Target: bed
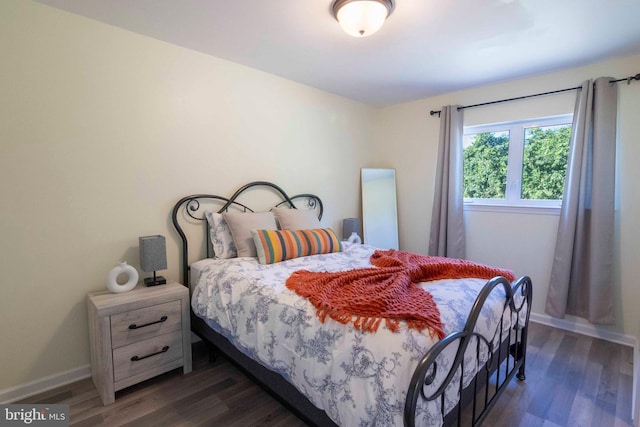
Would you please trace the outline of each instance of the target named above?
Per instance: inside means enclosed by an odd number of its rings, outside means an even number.
[[[180,199],[173,208],[172,220],[181,242],[182,282],[191,290],[192,330],[310,425],[326,426],[379,425],[475,425],[481,423],[514,376],[521,380],[525,379],[526,344],[532,292],[531,280],[526,275],[511,283],[503,277],[487,278],[445,279],[420,283],[421,287],[429,292],[439,309],[444,338],[401,325],[395,332],[383,324],[374,333],[328,317],[323,322],[317,317],[318,308],[285,285],[286,280],[299,270],[326,272],[352,271],[369,268],[376,248],[342,242],[338,251],[310,256],[296,257],[272,264],[262,264],[254,257],[215,259],[210,213],[255,212],[244,199],[268,201],[266,211],[273,207],[312,212],[320,219],[323,212],[322,200],[313,194],[302,194],[290,197],[278,186],[270,182],[258,181],[244,185],[229,197],[207,194],[190,195]],[[195,255],[189,256],[189,248],[199,248]]]

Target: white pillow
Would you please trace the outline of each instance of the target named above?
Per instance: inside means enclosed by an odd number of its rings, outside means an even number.
[[[226,221],[231,231],[237,252],[237,257],[257,257],[256,247],[252,237],[251,230],[261,229],[272,230],[277,230],[274,214],[271,212],[264,212],[230,213],[226,212],[221,215]]]
[[[278,222],[280,230],[306,230],[322,228],[316,213],[314,210],[304,210],[285,208],[273,208],[272,210]]]
[[[210,230],[210,238],[214,253],[214,258],[219,259],[227,259],[237,257],[237,250],[229,227],[222,214],[210,211],[205,211],[205,216],[209,224]]]

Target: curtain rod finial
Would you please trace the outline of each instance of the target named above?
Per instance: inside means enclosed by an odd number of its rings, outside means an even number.
[[[430,113],[431,116],[433,116],[437,115],[439,118],[441,111],[431,110]]]

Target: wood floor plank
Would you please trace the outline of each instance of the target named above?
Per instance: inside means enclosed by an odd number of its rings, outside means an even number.
[[[615,416],[616,416],[615,423],[616,426],[620,425],[631,424],[632,422],[631,417],[632,409],[631,396],[623,396],[628,390],[632,390],[633,384],[633,379],[632,375],[621,374],[619,377],[619,381],[617,395],[616,411]]]
[[[569,413],[568,409],[572,407],[574,401],[577,393],[577,387],[565,382],[557,383],[557,387],[551,403],[544,418],[547,420],[559,425],[565,425],[568,423]]]
[[[594,400],[587,397],[582,394],[578,394],[575,398],[572,406],[570,409],[567,425],[567,427],[590,427],[592,422],[595,405]]]
[[[512,423],[513,426],[524,427],[561,427],[557,425],[557,424],[536,416],[529,413],[526,413],[519,422]]]
[[[224,401],[229,406],[229,410],[219,416],[212,419],[212,424],[216,425],[232,427],[241,427],[253,425],[258,425],[262,414],[270,408],[273,404],[273,398],[259,389],[255,388],[248,388]]]
[[[234,385],[236,383],[231,379],[227,379],[223,381],[200,391],[204,397],[196,398],[192,395],[187,395],[180,399],[168,405],[164,405],[159,409],[144,415],[122,425],[124,427],[165,426],[178,424],[185,418],[193,419],[204,412],[208,418],[212,418],[218,414],[226,412],[229,408],[216,394],[220,390]]]
[[[617,402],[618,380],[620,368],[621,356],[620,347],[611,343],[603,342],[602,349],[605,356],[601,362],[602,364],[602,370],[600,380],[600,384],[598,389],[597,398],[614,407]]]
[[[236,370],[230,370],[221,364],[202,371],[193,371],[189,374],[183,376],[181,368],[126,389],[116,394],[116,404],[104,407],[97,395],[92,399],[71,407],[71,414],[72,424],[87,419],[97,420],[96,416],[100,415],[101,423],[107,425],[121,425],[173,403],[182,397],[197,395],[205,388],[235,376],[244,380],[244,376]],[[170,387],[165,386],[170,383]]]
[[[563,374],[557,373],[551,376],[560,380],[558,391],[555,395],[553,401],[548,409],[548,413],[545,418],[546,419],[560,425],[567,425],[570,417],[570,408],[572,408],[584,379],[584,372],[586,368],[588,360],[588,356],[591,346],[592,340],[576,334],[567,334],[563,340],[563,344],[558,348],[558,352],[555,356],[552,365],[555,371],[562,370]]]
[[[574,334],[576,338],[575,344],[571,351],[569,367],[566,377],[564,378],[564,382],[571,384],[576,390],[580,389],[584,381],[585,370],[586,370],[588,363],[588,356],[590,352],[593,341],[593,339],[582,335]]]
[[[565,382],[568,375],[571,362],[571,357],[576,346],[577,340],[573,335],[565,334],[562,338],[558,347],[553,356],[553,358],[548,368],[546,376],[550,378],[554,379],[558,382]]]
[[[598,399],[596,399],[594,407],[593,417],[591,426],[593,427],[614,426],[615,422],[615,406],[608,402]]]
[[[540,375],[546,376],[555,355],[558,351],[565,333],[552,328],[545,327],[548,329],[545,340],[536,353],[536,357],[531,361],[527,353],[527,365],[526,370],[536,372]],[[541,324],[536,326],[543,327]],[[535,325],[532,329],[536,329]]]
[[[35,404],[44,403],[53,403],[64,402],[68,404],[73,404],[87,399],[87,396],[97,395],[97,392],[91,378],[88,378],[74,383],[65,385],[55,389],[30,397],[31,398],[15,403],[20,403],[28,401]]]
[[[513,427],[513,419],[517,419],[527,412],[527,407],[530,400],[530,395],[531,384],[528,380],[525,382],[515,380],[511,382],[507,389],[498,401],[494,408],[485,420],[484,425],[495,427]]]
[[[532,323],[530,328],[525,382],[513,380],[482,425],[486,427],[597,427],[632,427],[630,416],[632,401],[633,349],[619,345],[538,324]],[[193,349],[193,371],[185,376],[179,368],[116,393],[116,402],[108,407],[103,405],[90,379],[80,381],[25,399],[21,403],[66,403],[70,405],[71,425],[75,427],[116,426],[150,426],[154,427],[211,426],[237,427],[256,426],[279,427],[303,427],[307,425],[222,357],[213,363],[208,363],[208,353],[204,343],[195,343]]]
[[[633,376],[633,367],[634,351],[632,347],[628,346],[621,346],[621,352],[622,354],[620,372],[621,374]]]
[[[529,376],[534,375],[540,378],[544,378],[544,381],[536,381],[535,384],[540,384],[541,386],[533,388],[532,395],[526,412],[542,419],[545,419],[547,412],[553,401],[553,395],[557,392],[558,384],[558,379],[562,379],[562,376],[558,374],[559,370],[555,364],[564,364],[564,357],[557,356],[564,350],[562,345],[565,337],[568,336],[564,332],[551,328],[547,328],[547,340],[542,344],[533,361],[527,360],[528,364],[527,369]]]

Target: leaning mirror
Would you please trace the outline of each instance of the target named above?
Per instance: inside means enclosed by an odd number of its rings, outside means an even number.
[[[383,249],[398,249],[397,203],[396,196],[395,169],[382,169],[362,168],[361,173],[362,206],[364,243]]]

